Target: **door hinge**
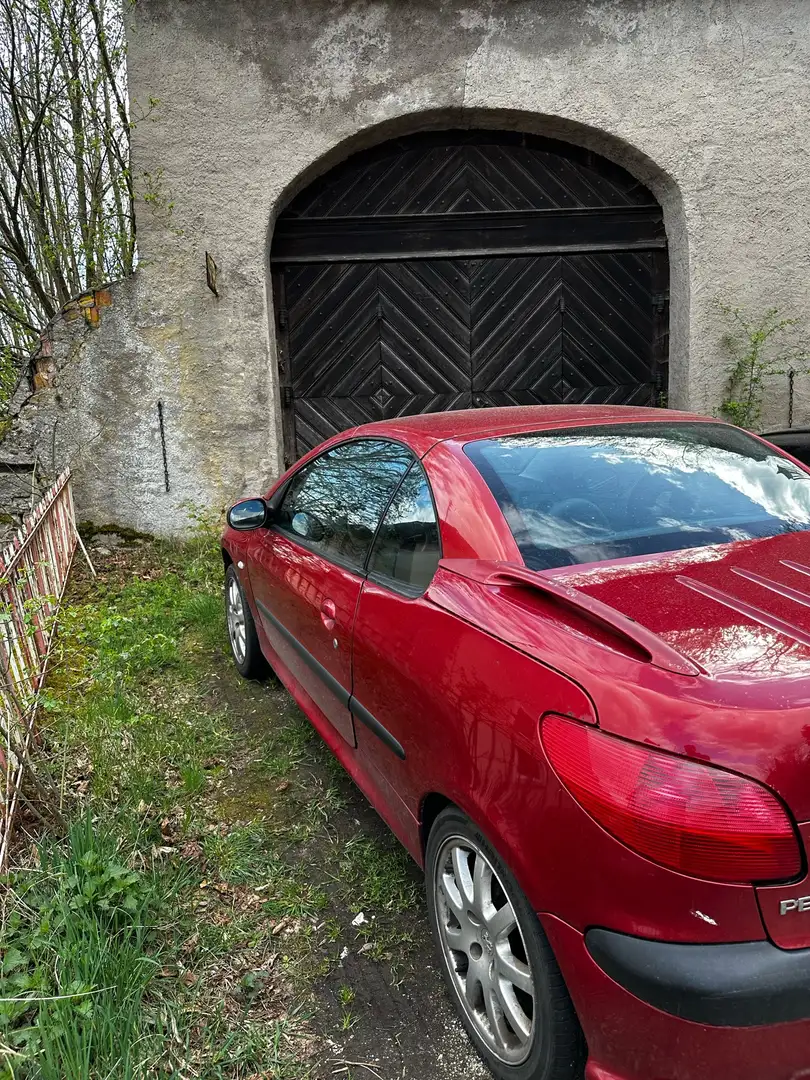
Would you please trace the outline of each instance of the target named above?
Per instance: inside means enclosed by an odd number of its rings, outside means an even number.
[[[288,325],[288,312],[286,307],[279,307],[277,314],[277,324],[280,329],[286,329]]]
[[[665,367],[658,367],[653,374],[651,397],[650,403],[653,407],[660,408],[668,408],[667,377]]]
[[[652,298],[653,308],[656,313],[662,313],[666,308],[668,301],[668,292],[659,292],[661,293],[654,294]]]
[[[282,407],[288,409],[293,407],[294,399],[293,391],[291,386],[286,385],[281,387],[281,401]]]

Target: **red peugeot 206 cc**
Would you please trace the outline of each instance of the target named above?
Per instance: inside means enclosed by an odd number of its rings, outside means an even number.
[[[327,743],[426,873],[428,912],[451,994],[472,1041],[500,1080],[638,1080],[790,1080],[810,1072],[810,472],[772,445],[727,424],[682,413],[615,407],[530,407],[416,416],[359,427],[325,442],[289,470],[265,496],[232,506],[223,540],[229,633],[236,665],[248,677],[270,664]]]

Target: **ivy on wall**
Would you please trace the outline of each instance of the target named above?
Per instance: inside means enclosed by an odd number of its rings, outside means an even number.
[[[720,407],[720,413],[724,418],[745,429],[756,430],[760,425],[765,379],[774,376],[807,373],[810,369],[810,354],[802,345],[786,344],[785,339],[798,322],[795,318],[784,317],[778,308],[772,307],[762,313],[753,314],[718,300],[717,306],[730,325],[722,340],[731,358],[725,396]]]

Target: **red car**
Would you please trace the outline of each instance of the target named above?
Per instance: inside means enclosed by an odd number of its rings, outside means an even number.
[[[596,406],[487,409],[410,417],[355,428],[322,444],[286,473],[265,496],[232,506],[223,540],[229,632],[237,668],[248,677],[271,665],[327,743],[426,873],[429,915],[451,994],[473,1042],[499,1080],[719,1080],[786,1080],[810,1073],[810,472],[766,441],[714,420],[670,411]]]

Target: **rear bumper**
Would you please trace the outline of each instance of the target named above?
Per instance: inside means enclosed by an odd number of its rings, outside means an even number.
[[[806,951],[783,952],[763,942],[773,953],[720,954],[717,950],[738,946],[665,946],[690,953],[648,953],[645,947],[658,944],[644,940],[636,951],[631,944],[640,940],[608,932],[609,938],[586,936],[553,916],[541,915],[541,920],[562,971],[588,1043],[587,1080],[717,1080],[718,1076],[746,1080],[810,1080],[810,1019],[795,1017],[796,1010],[806,1014],[810,991],[810,971],[797,991],[776,990],[780,1020],[753,1019],[754,1010],[761,1007],[766,1015],[774,1016],[777,1009],[768,995],[781,968],[781,957],[797,957],[791,978],[795,978]],[[738,1005],[730,1002],[735,987],[745,1001]],[[734,1026],[719,1019],[735,1011]],[[785,1001],[788,995],[802,998],[802,1006]],[[761,957],[770,957],[770,968]],[[696,955],[704,953],[711,963]]]
[[[586,948],[600,968],[622,987],[643,1001],[665,1012],[700,1024],[728,1027],[750,1027],[810,1019],[810,949],[784,951],[766,941],[737,944],[697,945],[667,943],[643,939],[602,929],[591,929],[585,936]]]

